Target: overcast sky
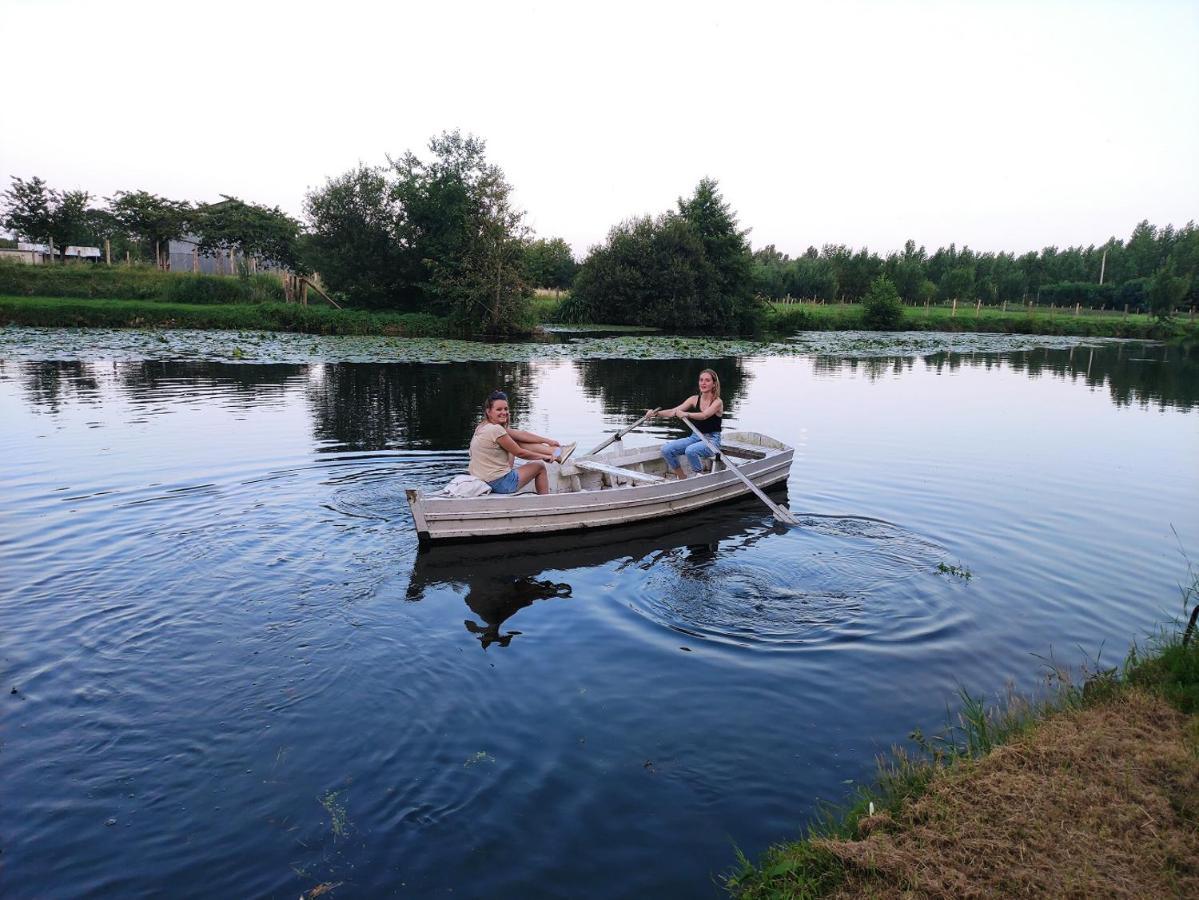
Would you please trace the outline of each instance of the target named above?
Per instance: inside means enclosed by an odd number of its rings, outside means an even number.
[[[302,214],[304,192],[355,165],[426,147],[430,135],[457,127],[487,139],[489,159],[503,167],[538,235],[565,237],[580,257],[622,218],[667,210],[705,174],[717,178],[756,248],[771,243],[794,256],[810,244],[845,243],[886,253],[910,237],[930,248],[953,241],[983,250],[1024,250],[1125,238],[1139,219],[1181,225],[1199,214],[1199,1],[1176,2],[694,2],[327,2],[71,2],[67,0],[0,0],[5,96],[0,125],[0,178],[40,176],[57,188],[84,188],[100,196],[138,188],[180,199],[210,201],[225,193]]]

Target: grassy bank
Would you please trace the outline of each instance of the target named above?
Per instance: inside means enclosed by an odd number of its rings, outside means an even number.
[[[1160,323],[1150,315],[1099,311],[1074,313],[1072,309],[1023,308],[1018,311],[1005,311],[1000,308],[984,307],[978,310],[971,306],[954,310],[950,307],[904,307],[902,322],[896,330],[970,332],[985,332],[1131,338],[1159,340],[1199,340],[1199,322],[1187,315],[1177,316],[1168,323]],[[765,306],[764,329],[778,333],[825,330],[852,330],[862,328],[860,306],[849,304],[792,304],[770,303]]]
[[[161,271],[147,266],[113,266],[66,264],[35,266],[0,261],[0,295],[86,299],[148,300],[195,304],[241,304],[284,301],[281,278],[268,274],[259,274],[237,277]]]
[[[17,297],[0,295],[0,323],[47,327],[218,329],[280,331],[332,335],[376,335],[418,337],[444,337],[450,334],[449,322],[438,317],[416,313],[386,313],[272,302],[249,304],[220,303],[190,304],[156,300],[75,299],[54,297]]]
[[[756,864],[746,859],[727,883],[734,895],[746,898],[897,896],[1197,896],[1199,888],[1199,639],[1185,643],[1180,631],[1164,631],[1143,652],[1134,649],[1120,668],[1093,672],[1080,687],[1059,676],[1051,698],[1036,703],[1016,698],[995,710],[964,694],[958,722],[935,740],[912,735],[921,751],[915,755],[899,750],[879,765],[877,781],[847,809],[811,826],[804,839],[775,846]],[[1199,599],[1198,581],[1184,598],[1190,605]]]

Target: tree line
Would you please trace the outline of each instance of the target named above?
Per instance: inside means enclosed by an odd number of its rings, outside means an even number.
[[[302,269],[298,243],[302,225],[277,207],[270,208],[225,195],[217,202],[208,204],[174,200],[142,190],[117,192],[109,198],[96,198],[85,190],[58,190],[36,176],[27,180],[13,176],[10,187],[0,195],[0,226],[26,240],[51,245],[58,256],[63,257],[68,246],[103,246],[106,242],[119,259],[128,253],[131,259],[162,265],[170,241],[189,236],[195,239],[202,254],[232,251],[245,257],[267,259],[292,269]]]
[[[774,299],[790,297],[852,302],[861,301],[878,276],[887,277],[906,304],[958,301],[1073,306],[1146,310],[1151,306],[1154,277],[1186,279],[1186,291],[1174,301],[1185,306],[1199,302],[1199,229],[1192,221],[1182,228],[1156,227],[1145,220],[1135,226],[1127,242],[1113,237],[1100,246],[1050,247],[1022,254],[979,252],[952,244],[930,253],[909,239],[902,250],[883,257],[864,248],[856,251],[843,245],[812,246],[794,260],[770,245],[753,253],[753,287],[759,295]]]
[[[748,331],[760,318],[763,301],[788,297],[857,303],[869,299],[880,323],[896,318],[898,305],[952,300],[1162,310],[1199,303],[1199,228],[1137,224],[1129,238],[1085,247],[1049,248],[1024,254],[980,252],[953,244],[930,253],[913,241],[887,256],[838,244],[810,247],[795,259],[769,245],[755,251],[715,179],[703,178],[691,194],[657,216],[634,217],[619,223],[579,263],[562,238],[534,238],[502,169],[487,159],[484,140],[452,130],[431,139],[424,156],[409,151],[380,165],[360,164],[305,194],[303,223],[273,208],[227,196],[212,205],[173,200],[142,191],[121,191],[98,205],[87,192],[54,190],[39,178],[15,179],[0,197],[0,225],[25,238],[55,245],[112,243],[118,254],[155,262],[170,239],[193,235],[203,253],[225,250],[276,261],[299,272],[319,272],[327,288],[355,307],[432,313],[452,319],[465,331],[499,333],[529,329],[533,323],[529,301],[534,287],[571,291],[558,311],[565,320],[648,325],[677,330]]]

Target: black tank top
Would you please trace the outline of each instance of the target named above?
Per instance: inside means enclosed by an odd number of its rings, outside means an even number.
[[[695,424],[698,431],[702,434],[710,434],[722,432],[722,414],[717,414],[701,420],[695,420]],[[695,406],[698,411],[704,411],[700,408],[701,396],[697,395]]]

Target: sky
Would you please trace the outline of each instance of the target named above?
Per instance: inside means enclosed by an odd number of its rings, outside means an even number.
[[[794,256],[810,245],[841,243],[888,253],[910,238],[930,249],[953,242],[980,250],[1022,251],[1126,238],[1138,220],[1182,225],[1199,214],[1199,1],[1125,2],[738,2],[426,2],[179,2],[0,0],[0,66],[6,76],[0,130],[0,189],[10,176],[40,176],[55,188],[83,188],[101,197],[132,189],[206,203],[226,193],[302,216],[305,193],[361,162],[375,165],[409,150],[424,154],[431,136],[454,127],[486,139],[488,159],[502,167],[537,236],[566,238],[580,258],[624,218],[667,211],[704,176],[715,177],[755,249],[770,244]]]

